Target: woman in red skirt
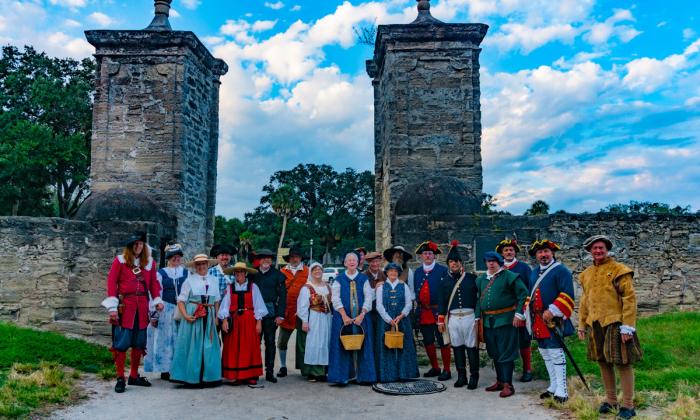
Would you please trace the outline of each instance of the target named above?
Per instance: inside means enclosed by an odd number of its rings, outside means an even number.
[[[218,315],[222,322],[223,339],[222,372],[224,379],[251,385],[257,384],[258,377],[262,375],[263,371],[260,343],[260,336],[262,329],[261,319],[267,314],[267,309],[258,287],[247,279],[247,274],[253,274],[258,271],[249,267],[243,262],[238,262],[234,266],[224,270],[225,275],[233,273],[236,282],[229,285],[222,301]]]

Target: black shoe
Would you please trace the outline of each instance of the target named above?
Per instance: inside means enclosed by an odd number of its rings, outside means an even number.
[[[266,374],[265,378],[267,382],[273,383],[277,383],[279,381],[275,377],[272,371],[268,371]]]
[[[287,368],[285,367],[281,367],[278,372],[277,375],[277,377],[286,377],[288,373],[287,372]]]
[[[441,373],[440,369],[432,368],[430,370],[423,374],[423,377],[436,377],[440,375]]]
[[[617,415],[617,418],[622,419],[631,419],[631,418],[636,416],[636,412],[635,412],[634,408],[632,408],[620,407],[619,411]]]
[[[530,382],[533,380],[533,376],[532,372],[526,371],[525,373],[524,371],[520,379],[520,382]]]
[[[472,390],[476,389],[478,386],[479,375],[472,374],[469,378],[469,382],[467,386],[467,389]]]
[[[555,402],[562,404],[564,404],[567,400],[568,402],[568,397],[564,397],[554,396],[553,398]]]
[[[599,408],[598,412],[601,414],[608,414],[618,409],[618,405],[616,404],[612,405],[607,402],[603,402]]]
[[[162,372],[160,375],[160,379],[163,380],[170,380],[170,373],[168,372]]]
[[[116,393],[121,393],[125,392],[126,385],[124,377],[120,377],[118,378],[114,389]]]
[[[128,379],[128,385],[140,386],[147,387],[151,387],[151,384],[145,377],[139,376],[136,378],[132,378],[131,375]]]
[[[468,381],[466,375],[466,369],[460,368],[461,369],[457,369],[458,373],[458,378],[454,385],[454,387],[458,388],[462,387],[466,385]]]
[[[443,370],[441,374],[438,376],[438,380],[440,381],[444,381],[452,379],[451,378],[451,373],[452,372]]]
[[[546,391],[540,394],[539,398],[542,399],[546,399],[554,397],[554,394],[551,392],[547,390]]]
[[[319,375],[321,376],[316,376],[315,379],[319,382],[327,382],[327,376],[325,375]]]

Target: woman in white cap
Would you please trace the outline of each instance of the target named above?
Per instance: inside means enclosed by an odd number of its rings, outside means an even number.
[[[170,371],[179,321],[174,320],[174,316],[177,309],[177,299],[182,287],[188,276],[188,272],[182,265],[183,252],[180,244],[170,244],[165,249],[165,258],[167,262],[167,266],[160,269],[156,272],[157,279],[161,287],[161,297],[163,301],[164,308],[162,312],[154,311],[155,307],[150,308],[151,312],[151,322],[147,331],[147,354],[144,360],[144,372],[160,372],[161,379],[170,380]]]
[[[301,288],[297,303],[297,315],[302,323],[302,331],[306,334],[304,346],[302,376],[306,376],[310,382],[325,381],[329,357],[329,343],[330,339],[332,315],[330,306],[331,294],[330,286],[323,279],[323,266],[315,261],[310,267],[307,283]]]
[[[207,274],[208,269],[217,263],[217,260],[209,259],[206,254],[200,254],[195,256],[193,260],[187,264],[188,268],[195,270],[182,285],[180,293],[177,298],[179,312],[182,319],[179,325],[171,371],[171,380],[191,385],[203,385],[221,383],[221,357],[219,337],[216,330],[216,315],[218,311],[220,298],[218,280]]]

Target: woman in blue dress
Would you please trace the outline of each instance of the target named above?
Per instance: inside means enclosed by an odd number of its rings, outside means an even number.
[[[195,272],[190,274],[182,287],[178,299],[178,309],[182,316],[179,327],[171,370],[171,380],[191,385],[201,385],[221,383],[222,371],[222,365],[220,341],[216,328],[217,313],[220,299],[218,279],[207,274],[208,268],[216,264],[218,260],[211,260],[204,254],[198,254],[187,266],[191,268],[195,268]]]
[[[172,319],[177,308],[177,298],[183,284],[187,278],[188,272],[181,264],[183,255],[181,244],[170,244],[165,249],[165,257],[167,261],[167,266],[157,271],[157,279],[161,287],[161,297],[163,301],[164,308],[162,312],[158,312],[151,308],[151,322],[147,330],[147,352],[144,362],[144,372],[160,372],[161,379],[166,380],[170,379],[170,372],[179,321]]]
[[[374,298],[374,291],[370,285],[368,277],[358,271],[359,255],[354,252],[349,252],[344,259],[346,271],[337,277],[332,285],[331,298],[333,306],[333,314],[330,345],[328,382],[339,385],[346,385],[349,381],[354,379],[359,383],[376,383],[376,375],[374,359],[373,330],[370,319],[365,316],[372,308],[372,302]],[[365,336],[361,349],[356,351],[345,350],[340,341],[341,331],[346,326],[346,333],[359,334],[363,329]]]
[[[398,279],[402,271],[402,266],[395,263],[388,263],[384,270],[388,279],[376,288],[376,307],[380,318],[377,322],[377,330],[376,334],[378,357],[378,382],[386,382],[405,381],[419,376],[415,344],[413,338],[412,326],[408,317],[412,308],[411,292],[407,284]],[[390,349],[386,347],[384,332],[397,329],[403,334],[403,349]]]

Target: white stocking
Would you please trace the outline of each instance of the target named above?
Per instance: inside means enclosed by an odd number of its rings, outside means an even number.
[[[554,394],[557,389],[556,380],[556,374],[554,365],[552,361],[550,353],[550,349],[539,348],[539,351],[543,359],[549,376],[550,384],[546,391]]]
[[[553,365],[556,377],[556,391],[554,392],[555,396],[566,398],[568,397],[566,369],[566,357],[563,349],[559,348],[552,349],[549,349],[550,358]]]

